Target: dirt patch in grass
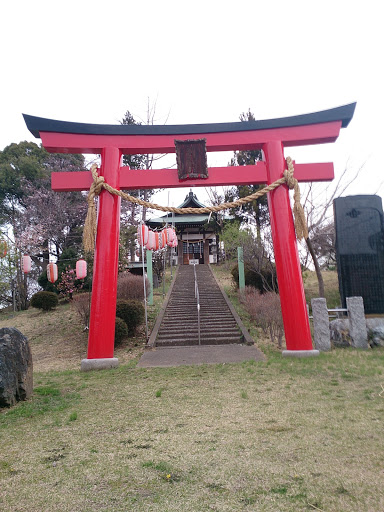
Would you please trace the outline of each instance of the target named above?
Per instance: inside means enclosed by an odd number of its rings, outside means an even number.
[[[30,307],[29,310],[15,313],[11,312],[0,312],[0,327],[15,327],[27,337],[31,347],[33,359],[34,372],[42,372],[79,369],[81,360],[87,357],[88,331],[85,331],[78,314],[70,304],[64,304],[49,312],[44,312]],[[115,349],[115,355],[119,360],[119,364],[125,364],[139,357],[143,353],[146,343],[146,334],[145,325],[141,325],[134,337],[124,339]],[[148,308],[148,317],[149,333],[155,322],[163,301],[162,287],[154,292],[154,305]],[[165,294],[168,290],[171,282],[170,270],[167,268]]]

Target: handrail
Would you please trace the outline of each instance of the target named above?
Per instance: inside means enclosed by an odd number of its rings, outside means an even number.
[[[196,263],[194,263],[193,266],[194,270],[195,288],[195,298],[197,302],[198,323],[198,342],[199,346],[201,344],[200,331],[200,307],[199,290],[197,280],[196,267]]]
[[[340,318],[339,313],[347,313],[349,309],[345,308],[327,308],[328,316],[331,318]],[[308,318],[311,320],[313,320],[313,316],[311,315],[309,315],[309,306],[307,303]],[[337,314],[332,314],[332,313],[336,313]]]

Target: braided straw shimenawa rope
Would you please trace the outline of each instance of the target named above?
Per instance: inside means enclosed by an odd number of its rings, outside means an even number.
[[[91,170],[93,181],[88,196],[88,212],[84,226],[83,241],[85,251],[93,253],[95,244],[97,227],[96,222],[96,212],[95,197],[98,196],[103,188],[112,194],[117,195],[129,201],[151,209],[182,214],[199,214],[222,211],[223,210],[240,206],[259,198],[269,192],[284,184],[290,189],[294,189],[294,205],[293,209],[295,224],[296,235],[299,240],[303,238],[308,238],[308,231],[303,208],[300,202],[300,191],[297,179],[293,175],[294,171],[292,159],[288,156],[286,160],[288,169],[284,171],[284,176],[278,180],[251,195],[239,199],[233,202],[222,203],[221,205],[201,208],[180,208],[168,206],[164,207],[157,204],[145,201],[113,188],[104,181],[104,177],[98,175],[96,163],[91,166]]]

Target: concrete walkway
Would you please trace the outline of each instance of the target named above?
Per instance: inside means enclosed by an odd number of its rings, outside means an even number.
[[[255,346],[251,346],[235,344],[229,345],[182,346],[155,348],[145,351],[138,364],[137,367],[168,367],[186,365],[217,364],[242,362],[249,360],[261,361],[266,359],[264,354]]]

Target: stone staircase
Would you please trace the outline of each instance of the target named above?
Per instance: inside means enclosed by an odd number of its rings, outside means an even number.
[[[198,318],[195,294],[195,285],[193,265],[184,265],[180,267],[155,340],[155,346],[160,347],[198,345]],[[225,299],[221,290],[217,284],[208,265],[196,265],[196,270],[200,299],[200,339],[201,345],[211,345],[244,343],[244,336]]]

